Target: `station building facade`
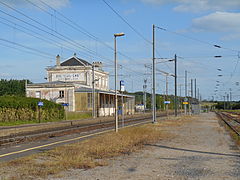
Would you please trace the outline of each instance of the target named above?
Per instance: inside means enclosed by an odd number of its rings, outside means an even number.
[[[98,116],[113,116],[115,112],[114,100],[115,96],[115,91],[109,90],[109,74],[103,71],[101,62],[95,62],[91,64],[85,60],[78,58],[75,53],[74,55],[61,63],[60,60],[60,55],[56,56],[56,66],[46,68],[47,74],[47,81],[49,82],[42,83],[26,84],[26,93],[27,97],[33,97],[37,98],[46,99],[60,104],[67,105],[65,108],[67,111],[86,112],[91,112],[93,108],[92,100],[93,94],[93,87],[94,85],[95,103],[95,114]],[[135,97],[133,96],[118,93],[118,105],[124,108],[124,114],[134,114],[135,101]]]

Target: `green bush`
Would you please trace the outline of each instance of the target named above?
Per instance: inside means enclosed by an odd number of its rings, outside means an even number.
[[[8,80],[4,79],[1,79],[0,82],[0,96],[8,95],[21,96],[25,96],[25,83],[27,82],[28,84],[31,83],[29,80],[18,80],[12,79]]]
[[[39,121],[40,117],[40,121],[51,120],[60,120],[64,119],[64,108],[59,104],[46,100],[35,98],[31,98],[15,96],[0,96],[0,122],[5,122],[26,121],[32,121],[34,120]],[[44,103],[44,106],[40,107],[37,105],[40,100]]]

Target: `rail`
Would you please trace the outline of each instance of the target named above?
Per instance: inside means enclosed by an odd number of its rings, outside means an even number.
[[[0,139],[0,147],[2,147],[10,145],[17,144],[25,142],[30,142],[38,140],[42,140],[51,138],[56,137],[77,133],[84,133],[98,130],[102,129],[113,128],[115,125],[115,121],[111,121],[92,123],[85,124],[81,124],[75,123],[77,124],[71,123],[72,124],[67,123],[66,126],[47,128],[33,131],[21,132],[13,134],[6,136],[1,136]],[[124,120],[124,125],[127,126],[132,124],[146,121],[147,122],[151,122],[151,115],[147,115],[139,117],[135,117],[129,118]],[[167,117],[166,113],[162,113],[157,115],[157,117]],[[121,128],[121,120],[119,120],[119,125]]]
[[[230,114],[232,113],[222,112],[216,112],[216,113],[223,121],[233,132],[239,136],[240,136],[240,119],[235,117]]]

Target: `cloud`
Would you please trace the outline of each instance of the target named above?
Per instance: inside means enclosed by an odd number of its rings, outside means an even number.
[[[202,31],[215,32],[239,32],[240,30],[240,13],[221,12],[210,13],[209,15],[194,19],[193,20],[193,29]]]
[[[211,10],[216,11],[233,10],[238,10],[240,7],[240,1],[238,0],[139,0],[142,2],[155,5],[160,5],[171,4],[175,5],[174,9],[175,11],[186,12],[194,12],[209,11]]]
[[[2,72],[1,74],[0,72],[0,77],[3,78],[7,78],[11,77],[11,74],[9,73]]]
[[[65,7],[69,4],[70,0],[40,0],[42,1],[36,0],[1,0],[5,3],[12,6],[19,7],[32,7],[31,3],[28,2],[31,2],[37,5],[37,6],[41,6],[41,7],[45,8],[47,7],[43,4],[45,3],[52,7],[58,9]],[[44,3],[42,3],[43,1]]]
[[[137,10],[133,8],[131,9],[126,10],[123,12],[125,16],[126,15],[134,14],[136,11]]]
[[[240,33],[232,33],[234,34],[230,34],[222,37],[221,40],[225,41],[238,40],[240,39]]]
[[[1,68],[15,68],[17,66],[13,65],[0,65]]]

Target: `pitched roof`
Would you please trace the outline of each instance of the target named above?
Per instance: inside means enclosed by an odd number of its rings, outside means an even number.
[[[60,66],[91,66],[91,64],[85,60],[78,58],[74,56],[70,58],[60,64]]]
[[[27,84],[28,89],[29,88],[33,87],[31,88],[37,88],[35,87],[39,88],[43,88],[46,87],[50,88],[59,87],[74,87],[74,84],[70,82],[58,81],[54,81],[52,82],[36,83],[31,84]]]
[[[92,93],[92,88],[85,87],[81,87],[79,88],[75,88],[75,92],[80,93]],[[103,90],[95,89],[96,94],[97,93],[101,93],[106,94],[115,95],[115,91],[111,90]],[[134,95],[124,94],[122,94],[118,92],[117,95],[120,96],[128,97],[132,98],[130,97],[135,97]]]

